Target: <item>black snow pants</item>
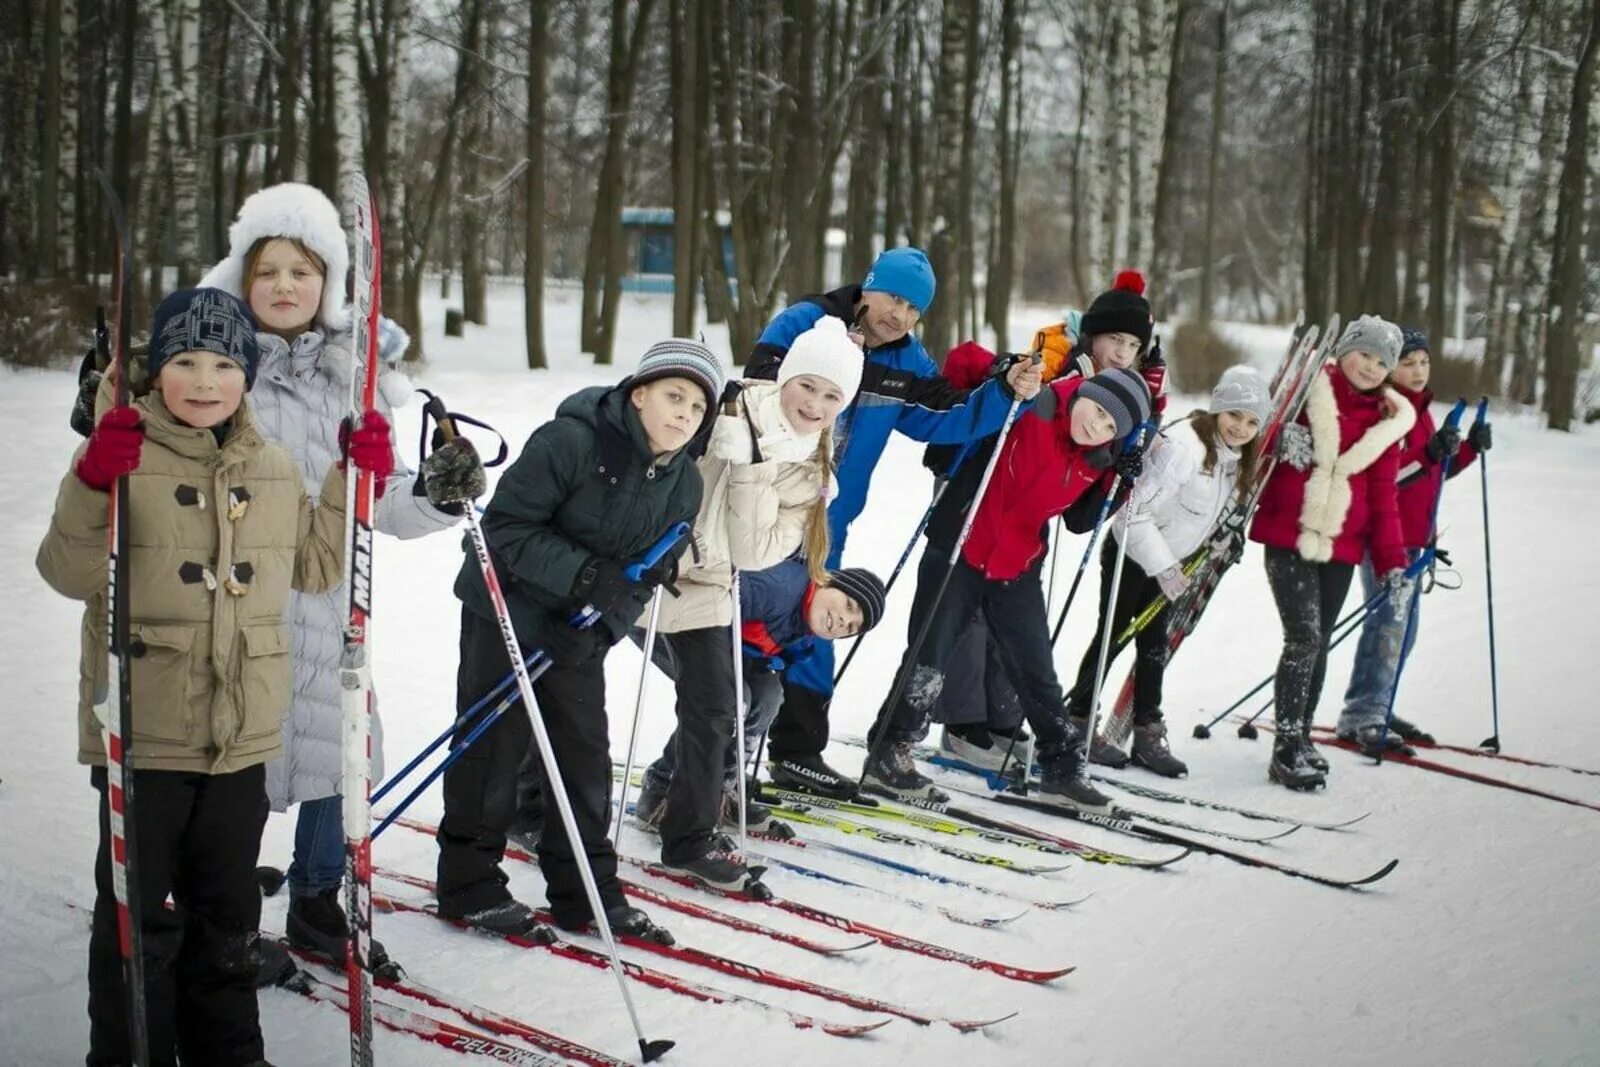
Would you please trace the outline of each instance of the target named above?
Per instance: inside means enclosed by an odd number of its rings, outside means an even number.
[[[1280,734],[1308,734],[1324,683],[1330,637],[1352,581],[1355,566],[1348,564],[1311,562],[1302,558],[1297,550],[1267,546],[1264,553],[1268,581],[1283,625],[1284,643],[1275,678],[1275,714]]]

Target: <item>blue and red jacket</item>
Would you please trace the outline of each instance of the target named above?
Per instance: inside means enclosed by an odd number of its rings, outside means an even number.
[[[1427,447],[1437,430],[1430,409],[1434,396],[1430,389],[1414,392],[1391,383],[1392,388],[1413,405],[1417,415],[1416,423],[1400,444],[1398,480],[1398,505],[1404,545],[1412,550],[1425,547],[1429,539],[1435,503],[1442,486],[1442,465],[1428,456]],[[1474,461],[1477,451],[1463,440],[1452,461],[1450,477],[1454,477]]]
[[[772,670],[781,670],[810,656],[815,642],[806,619],[815,592],[806,565],[797,559],[791,559],[761,571],[740,573],[741,636],[746,657],[765,661]]]

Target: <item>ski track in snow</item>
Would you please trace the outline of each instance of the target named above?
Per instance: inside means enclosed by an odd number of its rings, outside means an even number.
[[[1070,911],[1035,911],[999,931],[968,928],[897,901],[774,871],[767,878],[780,893],[909,934],[1022,966],[1078,965],[1071,976],[1039,988],[877,946],[831,960],[656,908],[653,913],[687,943],[937,1014],[978,1018],[1020,1009],[1021,1017],[973,1036],[901,1021],[854,1042],[792,1029],[784,1019],[745,1007],[707,1006],[634,984],[647,1035],[679,1042],[665,1063],[913,1063],[1236,1064],[1296,1061],[1336,1064],[1600,1063],[1600,930],[1592,911],[1600,873],[1600,814],[1331,750],[1330,787],[1320,795],[1292,795],[1265,780],[1268,739],[1242,743],[1226,723],[1205,743],[1188,732],[1273,669],[1281,633],[1254,547],[1168,671],[1166,708],[1175,750],[1193,772],[1173,789],[1319,820],[1374,813],[1351,833],[1302,831],[1280,845],[1238,847],[1326,874],[1362,875],[1398,855],[1401,867],[1369,892],[1342,892],[1198,855],[1158,874],[1079,864],[1058,875],[1030,876],[834,837],[967,880],[1042,899],[1095,895]],[[79,606],[51,593],[31,566],[74,438],[66,423],[75,385],[70,373],[0,369],[0,423],[21,452],[0,473],[12,518],[0,531],[0,665],[8,710],[0,773],[0,1064],[41,1065],[83,1062],[87,922],[65,902],[91,902],[96,797],[74,755]],[[1600,767],[1600,716],[1593,715],[1596,577],[1589,534],[1600,520],[1600,435],[1545,433],[1532,415],[1500,416],[1490,461],[1503,740],[1508,753]],[[571,390],[618,376],[671,324],[669,299],[628,296],[615,368],[597,368],[576,352],[577,293],[557,286],[548,293],[552,370],[529,374],[522,367],[521,290],[501,284],[491,291],[491,325],[445,340],[440,298],[427,299],[429,363],[418,377],[453,406],[505,430],[514,450]],[[610,974],[458,933],[423,917],[378,915],[375,932],[417,979],[627,1059],[637,1054]],[[458,606],[449,589],[463,555],[456,535],[404,543],[380,537],[375,588],[375,666],[392,768],[452,717]],[[1403,681],[1400,710],[1444,740],[1471,745],[1490,732],[1479,476],[1474,467],[1449,483],[1439,521],[1466,587],[1423,600],[1420,642]],[[846,557],[888,575],[931,489],[915,444],[897,437],[887,452]],[[280,1064],[339,1065],[347,1059],[345,1018],[326,1007],[271,990],[260,999],[269,1058]],[[835,703],[835,731],[863,734],[891,682],[908,624],[909,588],[899,590]],[[1009,903],[821,854],[769,846],[767,851],[969,914],[1010,914]],[[1597,802],[1596,779],[1442,752],[1429,757]],[[828,1019],[860,1019],[853,1010],[635,953],[649,964]],[[607,660],[613,754],[623,755],[640,657],[626,645]],[[375,845],[376,862],[431,877],[435,852],[428,838],[398,828]],[[1163,847],[1010,808],[999,814],[1121,851],[1156,855]],[[379,1029],[376,1052],[384,1065],[464,1063],[449,1052]],[[672,726],[671,686],[656,678],[647,697],[641,752],[651,758]],[[1090,636],[1095,589],[1086,588],[1057,650],[1058,670],[1071,671]],[[770,908],[718,901],[713,905],[827,941],[849,938]],[[1354,641],[1334,652],[1318,721],[1334,721]],[[1229,328],[1264,367],[1279,358],[1284,330]],[[1227,814],[1135,800],[1134,805],[1221,828],[1260,829]],[[287,864],[293,820],[270,819],[262,861]],[[536,870],[510,862],[513,890],[532,903],[543,897]],[[1012,336],[1026,338],[1051,310],[1017,307]],[[1069,539],[1057,575],[1057,603],[1068,585],[1082,542]],[[398,433],[410,458],[420,408],[401,413]],[[263,926],[281,931],[287,898],[266,901]],[[624,850],[650,857],[653,840],[630,828]],[[420,819],[439,816],[437,785],[413,809]],[[854,770],[862,754],[836,745],[829,760]],[[721,327],[705,330],[712,347],[727,351]],[[1182,415],[1196,398],[1175,397],[1169,410]]]

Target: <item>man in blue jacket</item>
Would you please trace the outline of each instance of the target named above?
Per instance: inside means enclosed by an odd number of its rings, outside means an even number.
[[[953,387],[944,377],[912,331],[933,300],[937,283],[926,255],[920,249],[901,247],[881,253],[862,283],[807,297],[779,313],[761,334],[744,371],[749,378],[773,378],[794,339],[826,314],[843,319],[861,341],[865,363],[859,393],[839,417],[835,427],[838,494],[829,508],[831,546],[828,568],[838,569],[850,524],[863,511],[870,477],[893,430],[927,443],[958,444],[992,435],[1002,427],[1013,398],[1031,401],[1040,388],[1040,366],[1020,360],[1004,375],[967,391]],[[833,688],[834,660],[832,642],[818,640],[815,654],[784,672],[784,705],[769,735],[773,781],[839,798],[853,795],[855,781],[832,770],[821,757],[828,740],[828,710]]]

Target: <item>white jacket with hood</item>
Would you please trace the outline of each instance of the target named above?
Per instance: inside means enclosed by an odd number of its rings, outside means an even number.
[[[1189,419],[1184,419],[1163,432],[1134,488],[1128,507],[1126,535],[1128,557],[1150,576],[1176,565],[1201,546],[1208,538],[1236,490],[1240,454],[1219,441],[1216,448],[1216,461],[1211,471],[1204,470],[1205,448]],[[1113,523],[1114,535],[1122,536],[1123,523]]]

